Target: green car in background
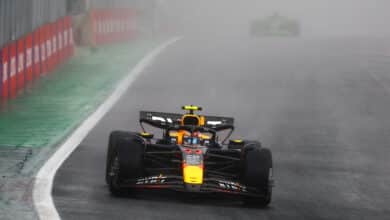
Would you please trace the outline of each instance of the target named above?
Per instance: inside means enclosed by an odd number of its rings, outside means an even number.
[[[254,20],[251,24],[250,31],[251,36],[261,37],[273,36],[280,37],[296,37],[300,35],[301,29],[299,22],[295,20],[290,19],[275,13],[275,14],[262,19],[258,19]]]

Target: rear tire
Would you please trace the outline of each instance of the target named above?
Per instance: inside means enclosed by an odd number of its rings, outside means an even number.
[[[259,193],[259,197],[246,196],[244,199],[245,204],[250,206],[263,207],[267,206],[271,202],[272,194],[272,188],[270,184],[271,179],[272,175],[272,155],[270,150],[266,148],[261,148],[260,143],[258,142],[253,142],[249,145],[244,147],[243,154],[242,181],[246,186],[256,188]]]
[[[109,187],[110,192],[115,196],[122,196],[128,193],[129,191],[126,187],[121,186],[124,180],[130,179],[134,179],[143,175],[143,162],[144,144],[141,138],[137,136],[133,135],[128,135],[127,137],[123,136],[116,139],[115,144],[111,146],[107,163],[106,176],[106,180]]]

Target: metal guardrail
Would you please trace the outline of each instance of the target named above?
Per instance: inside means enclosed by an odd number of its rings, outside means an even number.
[[[142,2],[142,0],[90,0],[90,7],[99,8],[112,8],[119,7],[134,6],[138,3]],[[148,2],[146,1],[144,0],[144,2]]]
[[[29,33],[44,24],[55,21],[59,18],[69,14],[79,13],[84,12],[90,8],[114,8],[123,7],[146,8],[153,4],[154,0],[0,0],[0,48],[8,42],[16,40],[28,33]]]
[[[95,9],[116,8],[120,8],[124,7],[129,8],[129,7],[136,8],[140,5],[144,5],[149,2],[152,1],[156,1],[154,0],[67,0],[67,10],[69,14],[75,15],[80,14],[88,10],[93,8]]]
[[[56,21],[59,18],[65,16],[66,12],[66,0],[0,0],[0,47],[6,43],[17,39],[32,31],[43,24]]]

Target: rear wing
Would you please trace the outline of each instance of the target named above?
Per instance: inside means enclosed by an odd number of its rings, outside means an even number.
[[[176,125],[180,125],[180,121],[183,115],[182,114],[170,113],[156,112],[144,111],[140,111],[140,123],[146,123],[158,128],[165,129],[171,126]],[[205,116],[205,127],[213,129],[217,131],[228,129],[234,129],[234,118],[229,117],[209,116]]]

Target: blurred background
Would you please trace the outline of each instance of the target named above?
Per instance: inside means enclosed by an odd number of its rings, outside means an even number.
[[[257,219],[262,216],[268,219],[390,219],[390,166],[389,159],[390,127],[389,115],[390,109],[390,0],[385,0],[0,0],[0,219],[35,219],[30,191],[37,171],[56,148],[60,140],[64,139],[116,89],[119,84],[144,57],[168,39],[178,36],[184,36],[150,64],[121,99],[80,145],[60,169],[54,182],[53,197],[61,216],[67,219],[118,219],[129,216],[138,219],[180,219],[192,217],[198,219]],[[211,203],[195,204],[191,201],[185,204],[163,198],[155,201],[132,199],[117,200],[109,195],[104,178],[106,152],[109,132],[113,130],[139,131],[138,121],[140,110],[175,112],[184,104],[198,104],[204,107],[205,114],[233,116],[237,121],[236,131],[237,137],[260,140],[264,146],[270,147],[274,155],[276,184],[272,208],[263,210],[244,209]]]
[[[153,17],[155,0],[0,0],[0,47],[7,43],[18,39],[24,36],[45,24],[56,22],[60,18],[67,16],[72,16],[74,21],[74,32],[76,33],[86,27],[82,25],[88,17],[88,15],[92,10],[99,9],[131,8],[138,12],[139,23],[144,25],[144,32],[147,25],[150,29],[152,24],[151,18]]]
[[[370,35],[381,36],[390,35],[390,29],[387,23],[390,19],[390,2],[385,0],[344,0],[332,1],[310,0],[297,0],[293,1],[283,0],[247,0],[243,1],[227,0],[200,0],[196,1],[184,0],[0,0],[0,45],[20,37],[45,23],[54,21],[60,17],[67,15],[72,15],[78,20],[89,11],[95,8],[132,8],[136,10],[140,18],[139,27],[144,32],[158,31],[197,34],[212,34],[237,35],[247,33],[251,21],[277,13],[298,20],[301,26],[303,34],[307,36],[345,36],[358,35],[365,36]]]
[[[302,26],[305,35],[325,36],[356,35],[377,35],[381,36],[390,34],[390,30],[388,22],[390,19],[390,2],[385,0],[340,0],[336,1],[310,0],[247,0],[243,1],[227,0],[200,0],[196,1],[170,0],[159,0],[158,5],[164,15],[170,20],[170,24],[174,23],[178,27],[188,32],[202,33],[207,32],[218,32],[222,31],[226,34],[234,34],[245,33],[251,20],[277,13],[299,20]]]

